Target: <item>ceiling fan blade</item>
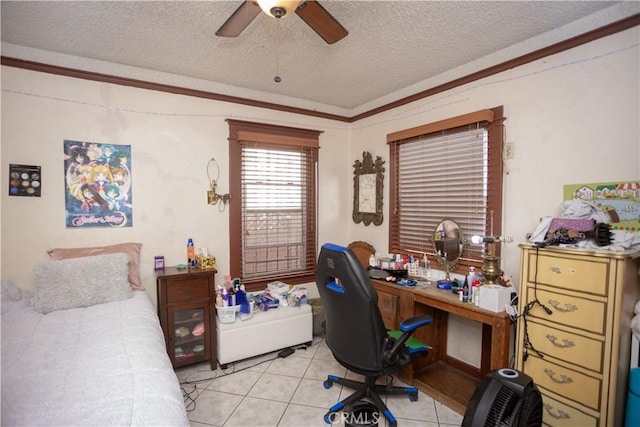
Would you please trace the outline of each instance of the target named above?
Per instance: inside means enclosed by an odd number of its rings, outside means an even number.
[[[299,6],[296,10],[297,15],[329,44],[333,44],[346,36],[348,32],[344,27],[315,0],[307,0]]]
[[[261,11],[261,10],[257,3],[251,0],[245,0],[218,30],[215,34],[222,37],[237,37],[254,19]]]

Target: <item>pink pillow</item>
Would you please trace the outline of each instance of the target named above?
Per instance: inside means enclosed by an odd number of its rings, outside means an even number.
[[[140,252],[142,245],[141,243],[122,243],[113,245],[97,247],[75,248],[55,248],[47,251],[48,255],[55,260],[59,260],[117,253],[123,253],[127,254],[129,259],[128,266],[128,278],[132,291],[140,290],[144,291],[144,287],[140,284],[139,266]]]

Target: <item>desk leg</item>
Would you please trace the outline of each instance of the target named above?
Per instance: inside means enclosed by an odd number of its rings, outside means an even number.
[[[480,378],[484,377],[487,373],[491,371],[491,367],[493,364],[493,330],[492,325],[482,323],[482,328],[481,364],[480,369]]]
[[[494,318],[491,326],[483,323],[483,335],[482,342],[483,354],[481,368],[481,376],[485,375],[489,372],[498,369],[508,367],[510,335],[510,318]],[[490,359],[486,357],[489,350],[490,348]]]

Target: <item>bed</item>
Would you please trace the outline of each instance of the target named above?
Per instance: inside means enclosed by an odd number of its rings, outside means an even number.
[[[2,281],[1,321],[2,325],[2,425],[58,426],[75,425],[126,426],[130,425],[189,426],[179,383],[166,353],[163,336],[155,309],[148,295],[137,286],[135,291],[128,280],[129,256],[124,253],[109,254],[45,261],[34,268],[35,292],[31,293],[6,280]]]

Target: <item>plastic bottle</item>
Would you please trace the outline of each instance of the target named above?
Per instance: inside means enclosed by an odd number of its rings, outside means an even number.
[[[187,257],[188,265],[191,266],[195,266],[195,249],[194,244],[192,238],[188,238],[187,249]]]
[[[475,269],[474,265],[469,267],[468,278],[470,290],[473,285],[474,280],[475,282],[476,276]]]
[[[227,274],[224,277],[223,287],[227,289],[228,292],[233,286],[233,282],[231,278],[231,275]]]
[[[371,254],[369,258],[369,266],[373,267],[374,269],[377,265],[376,264],[376,258],[374,254]]]
[[[423,254],[423,262],[424,274],[426,278],[430,278],[431,277],[431,273],[430,262],[426,254]]]
[[[474,303],[473,297],[473,293],[474,289],[473,288],[473,284],[477,277],[475,271],[475,267],[470,265],[468,275],[467,274],[468,279],[469,291],[469,295],[468,302],[470,303]]]
[[[229,305],[229,298],[228,291],[226,287],[223,287],[222,289],[222,293],[223,307],[228,307]]]
[[[472,284],[472,302],[477,306],[479,306],[480,284],[480,280],[476,277]]]
[[[461,301],[465,302],[469,302],[470,288],[468,278],[468,274],[466,277],[465,275],[465,280],[461,291],[460,293],[460,297]]]
[[[228,305],[231,306],[235,306],[236,304],[236,294],[233,287],[231,287],[228,291]]]

